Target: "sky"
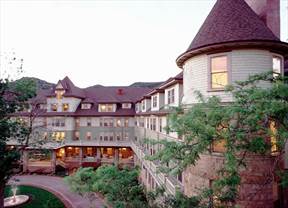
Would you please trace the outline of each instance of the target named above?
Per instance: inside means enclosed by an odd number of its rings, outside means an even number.
[[[150,82],[163,81],[181,72],[175,62],[176,58],[187,49],[214,4],[216,0],[105,0],[0,0],[0,70],[0,76],[4,76],[3,69],[6,68],[6,74],[15,74],[16,67],[23,63],[23,72],[16,77],[25,76],[36,77],[54,83],[68,75],[78,87],[86,87],[97,84],[118,86],[129,85],[135,82],[144,81]],[[288,17],[287,12],[288,0],[281,0],[281,40],[288,41]],[[12,65],[8,65],[9,60],[15,56],[17,58]]]

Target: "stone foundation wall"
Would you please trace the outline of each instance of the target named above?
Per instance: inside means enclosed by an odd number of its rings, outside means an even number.
[[[241,168],[241,185],[239,191],[239,197],[236,203],[242,208],[273,208],[273,202],[275,199],[275,187],[273,193],[273,175],[271,175],[271,169],[273,166],[273,158],[269,157],[259,156],[251,156],[246,160],[247,168]],[[199,194],[204,187],[209,187],[212,181],[217,178],[217,170],[219,170],[223,164],[224,160],[221,154],[213,155],[215,154],[203,154],[197,162],[195,166],[188,167],[183,173],[183,180],[184,192],[186,195],[191,196]]]

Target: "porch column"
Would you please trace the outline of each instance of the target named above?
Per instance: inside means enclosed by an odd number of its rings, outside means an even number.
[[[114,148],[114,165],[117,166],[118,166],[119,162],[119,149],[118,148]]]
[[[82,167],[83,157],[83,151],[82,147],[80,147],[79,156],[79,166]]]
[[[28,150],[24,150],[23,153],[22,157],[23,163],[23,171],[25,174],[28,170],[28,165],[29,161],[28,152],[29,154]]]
[[[96,147],[96,160],[97,162],[101,162],[101,148],[100,147]]]
[[[51,159],[52,173],[55,173],[56,169],[56,151],[54,150],[52,150],[51,155]]]

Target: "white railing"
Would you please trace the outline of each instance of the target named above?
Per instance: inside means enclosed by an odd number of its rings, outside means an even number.
[[[183,191],[182,184],[176,179],[175,179],[171,176],[167,176],[162,173],[157,171],[157,166],[154,162],[146,160],[145,159],[145,155],[144,151],[139,148],[133,141],[131,144],[131,146],[134,152],[137,156],[142,162],[142,163],[146,168],[152,176],[157,183],[164,186],[169,194],[175,195],[175,194],[177,190],[182,191]]]

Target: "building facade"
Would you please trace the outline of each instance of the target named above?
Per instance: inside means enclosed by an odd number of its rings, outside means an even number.
[[[238,0],[218,0],[203,24],[187,50],[177,58],[177,64],[183,71],[174,77],[172,77],[153,89],[140,87],[103,87],[99,86],[82,89],[75,86],[68,77],[60,80],[54,88],[46,91],[42,91],[30,102],[35,104],[33,108],[21,114],[21,118],[28,120],[37,114],[34,126],[40,129],[37,135],[47,141],[43,146],[51,153],[48,157],[39,152],[39,148],[32,148],[26,151],[23,157],[24,171],[32,172],[43,171],[51,172],[60,167],[71,171],[76,168],[90,166],[97,167],[102,164],[131,165],[139,165],[141,169],[140,179],[147,189],[154,189],[160,186],[164,186],[168,194],[174,194],[177,190],[182,191],[189,196],[196,195],[201,187],[209,187],[217,175],[217,171],[223,163],[223,148],[219,146],[207,154],[203,154],[195,166],[188,167],[183,173],[177,176],[170,176],[157,171],[158,163],[146,160],[145,156],[154,154],[162,148],[160,144],[156,145],[145,142],[146,137],[158,140],[165,139],[182,142],[176,132],[170,132],[165,128],[169,122],[167,118],[172,107],[183,106],[187,108],[198,102],[195,91],[199,91],[206,97],[215,95],[220,97],[223,102],[233,102],[233,96],[223,90],[225,86],[240,80],[246,80],[251,75],[272,70],[276,74],[284,74],[287,67],[288,49],[288,44],[279,40],[279,1],[268,1]],[[273,156],[254,156],[248,159],[248,169],[241,174],[243,180],[239,192],[239,198],[237,202],[241,207],[266,208],[275,207],[281,198],[277,181],[271,181],[265,185],[265,189],[252,198],[248,197],[256,191],[258,186],[262,186],[271,167],[273,160]],[[284,169],[288,169],[288,162],[286,158]],[[10,146],[17,145],[11,141]],[[262,87],[270,87],[267,83]],[[38,112],[33,114],[33,109]],[[288,198],[287,193],[284,197]]]

